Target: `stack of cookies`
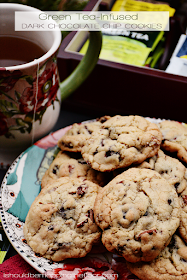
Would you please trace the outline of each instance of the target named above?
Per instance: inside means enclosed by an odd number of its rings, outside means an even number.
[[[117,115],[113,117],[105,116],[95,121],[79,124],[73,124],[66,134],[58,141],[60,151],[42,178],[41,186],[42,190],[31,206],[27,216],[24,228],[25,239],[30,247],[39,255],[51,260],[58,262],[68,258],[77,258],[86,256],[96,245],[101,253],[100,241],[104,249],[123,257],[130,271],[141,279],[150,280],[180,280],[187,279],[187,170],[185,166],[187,162],[187,127],[175,121],[165,121],[155,124],[140,116],[123,116]]]

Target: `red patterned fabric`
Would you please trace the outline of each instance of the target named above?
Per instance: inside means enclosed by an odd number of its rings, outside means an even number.
[[[22,280],[45,279],[66,280],[83,280],[93,279],[91,276],[103,275],[105,279],[112,280],[137,280],[139,279],[128,270],[125,263],[123,258],[120,257],[114,258],[110,265],[107,261],[100,260],[97,258],[87,258],[77,259],[76,262],[70,260],[69,263],[65,264],[63,269],[55,269],[48,271],[46,275],[42,275],[27,263],[22,257],[17,254],[4,262],[4,263],[0,265],[0,280],[13,280],[17,279]],[[71,277],[69,276],[71,273]],[[83,277],[80,275],[84,275]]]
[[[22,280],[44,279],[46,278],[44,277],[27,263],[19,254],[16,255],[5,261],[0,265],[0,279],[3,280],[7,279],[8,280],[13,280],[17,279]]]

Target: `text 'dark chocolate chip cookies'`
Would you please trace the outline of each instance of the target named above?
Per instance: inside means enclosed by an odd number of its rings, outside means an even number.
[[[142,280],[187,280],[187,246],[180,237],[174,234],[169,245],[160,253],[158,257],[151,262],[147,263],[143,262],[137,263],[131,263],[127,262],[127,266],[131,272],[138,276]]]
[[[162,139],[162,135],[157,125],[150,122],[144,118],[139,116],[121,116],[117,115],[104,122],[100,129],[92,133],[91,137],[86,141],[81,151],[82,155],[86,162],[92,166],[92,168],[103,172],[106,171],[111,171],[116,169],[125,167],[129,166],[133,163],[141,163],[146,159],[155,155],[159,150]]]
[[[54,261],[61,261],[68,258],[73,258],[84,257],[87,253],[91,251],[93,245],[100,241],[100,230],[94,221],[93,209],[95,200],[99,187],[95,184],[89,181],[81,179],[73,179],[66,177],[59,179],[51,185],[43,189],[31,206],[25,221],[24,230],[24,235],[27,242],[34,252],[41,256]]]
[[[163,140],[161,145],[162,149],[163,149],[172,153],[177,153],[177,157],[184,162],[187,163],[187,127],[186,127],[182,124],[176,121],[163,121],[158,125],[161,131],[163,136]]]
[[[80,152],[86,140],[90,137],[93,132],[98,130],[104,122],[110,118],[110,116],[104,116],[95,120],[83,123],[74,123],[70,129],[66,132],[66,134],[59,139],[58,144],[59,148],[63,151]]]
[[[114,178],[110,183],[100,190],[96,199],[94,210],[95,220],[98,225],[103,230],[102,237],[102,241],[107,250],[122,255],[126,260],[131,262],[144,261],[150,261],[157,257],[161,250],[168,245],[172,236],[175,232],[179,225],[180,219],[180,208],[178,195],[171,185],[155,171],[147,169],[131,168]]]

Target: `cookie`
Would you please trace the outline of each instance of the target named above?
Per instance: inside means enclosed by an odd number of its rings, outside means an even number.
[[[42,178],[41,183],[41,188],[43,188],[49,184],[53,183],[53,181],[61,177],[81,178],[79,177],[81,177],[103,186],[108,182],[109,178],[109,174],[102,173],[98,171],[92,169],[83,159],[81,155],[82,154],[76,153],[64,152],[60,151],[55,158],[47,170]]]
[[[157,258],[152,261],[147,263],[143,262],[137,263],[131,263],[127,262],[128,269],[142,280],[187,280],[187,246],[183,241],[178,235],[174,234],[168,246],[161,252]]]
[[[161,145],[162,149],[163,149],[172,153],[176,153],[178,158],[182,161],[186,163],[187,163],[187,128],[182,124],[176,121],[164,121],[159,124],[158,125],[161,131],[163,136],[163,140]]]
[[[187,187],[187,170],[185,166],[177,159],[171,157],[167,155],[161,150],[159,150],[157,154],[153,157],[148,159],[138,166],[140,168],[148,168],[156,171],[164,178],[174,187],[178,194],[179,196]]]
[[[93,245],[99,242],[101,234],[99,229],[94,220],[93,211],[94,203],[99,189],[98,185],[87,180],[78,178],[74,179],[66,177],[58,179],[51,185],[43,189],[32,204],[27,216],[26,219],[23,231],[27,243],[37,255],[57,262],[69,258],[76,258],[83,257],[91,251]]]
[[[182,212],[181,210],[181,216],[179,230],[180,235],[187,244],[187,189],[186,189],[179,195],[179,199]]]
[[[179,160],[166,155],[160,150],[157,155],[149,159],[137,167],[142,168],[148,168],[152,169],[156,171],[171,184],[176,191],[179,197],[180,205],[182,210],[181,213],[180,223],[179,228],[179,233],[186,243],[187,241],[187,170],[186,168]]]
[[[179,225],[180,219],[180,208],[178,195],[171,185],[155,171],[147,169],[133,168],[129,168],[128,170],[117,176],[103,188],[99,192],[96,199],[94,209],[94,214],[96,223],[102,230],[102,241],[107,250],[118,254],[122,256],[128,261],[132,262],[145,261],[150,261],[157,257],[161,251],[168,245],[172,236],[175,232]]]
[[[102,172],[114,170],[118,168],[123,168],[129,166],[134,163],[139,163],[143,162],[146,158],[154,156],[159,150],[162,139],[162,135],[157,125],[150,122],[144,118],[139,116],[121,116],[117,115],[104,122],[101,128],[97,131],[93,132],[90,138],[86,141],[81,151],[82,155],[86,162],[92,166],[92,168]]]
[[[99,118],[94,121],[87,122],[83,123],[74,123],[70,129],[66,132],[66,134],[59,139],[58,144],[59,148],[63,151],[80,152],[86,140],[90,137],[93,132],[98,130],[102,124],[103,123],[111,117],[109,116],[104,116],[100,118]]]

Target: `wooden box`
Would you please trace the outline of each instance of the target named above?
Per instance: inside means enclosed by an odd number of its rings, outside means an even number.
[[[185,77],[166,73],[164,70],[157,70],[144,67],[140,67],[99,59],[98,63],[93,71],[86,81],[68,98],[63,102],[63,106],[71,110],[88,113],[100,116],[107,114],[112,115],[119,114],[124,115],[135,114],[145,116],[160,118],[172,119],[180,121],[187,122],[187,78]],[[73,70],[82,58],[78,51],[85,41],[88,35],[84,30],[80,32],[71,32],[63,41],[58,54],[58,65],[61,80],[64,80]],[[170,29],[167,36],[167,46],[161,62],[161,68],[167,65],[174,49],[180,36],[183,32],[183,28],[179,19],[171,18]],[[100,5],[107,6],[107,1],[103,2],[91,0],[85,10],[99,9]]]

